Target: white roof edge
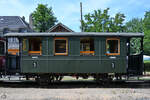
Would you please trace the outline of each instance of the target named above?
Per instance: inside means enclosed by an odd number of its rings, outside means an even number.
[[[32,32],[30,33],[8,33],[3,36],[8,37],[9,37],[13,36],[11,37],[15,36],[13,37],[22,36],[117,36],[132,37],[144,37],[144,33],[110,33],[96,32],[58,32],[44,33],[40,33]]]

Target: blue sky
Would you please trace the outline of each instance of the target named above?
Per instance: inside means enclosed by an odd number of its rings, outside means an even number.
[[[93,11],[93,10],[102,9],[102,10],[108,7],[110,8],[110,15],[113,16],[118,12],[124,13],[126,16],[126,21],[136,17],[143,18],[145,13],[145,11],[150,11],[150,0],[0,0],[0,16],[25,16],[27,23],[28,21],[28,17],[31,12],[33,12],[39,3],[48,4],[48,7],[52,7],[53,11],[59,22],[61,22],[69,27],[73,30],[78,32],[80,31],[79,26],[80,28],[80,2],[84,3],[83,4],[83,14],[86,14]]]

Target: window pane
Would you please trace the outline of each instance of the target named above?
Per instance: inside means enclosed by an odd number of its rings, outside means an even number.
[[[94,55],[94,39],[93,38],[85,37],[86,38],[81,38],[80,41],[80,55]]]
[[[66,53],[66,40],[55,40],[55,53]]]
[[[108,40],[107,43],[107,53],[119,53],[118,42],[118,40]]]
[[[41,51],[41,45],[42,43],[41,38],[30,38],[29,41],[29,51]]]

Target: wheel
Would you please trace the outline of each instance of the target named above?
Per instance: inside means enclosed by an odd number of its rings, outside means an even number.
[[[54,80],[53,76],[45,75],[39,75],[41,76],[37,76],[36,81],[39,85],[47,85],[52,82],[54,81]]]

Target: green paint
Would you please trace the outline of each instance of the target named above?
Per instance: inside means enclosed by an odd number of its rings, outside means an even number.
[[[94,39],[95,52],[95,56],[80,56],[80,37],[68,37],[68,44],[69,52],[68,50],[69,55],[67,56],[54,56],[53,51],[54,48],[53,37],[43,37],[42,40],[42,55],[40,56],[30,56],[24,51],[23,51],[21,67],[22,67],[22,73],[126,73],[126,62],[127,64],[126,56],[127,52],[126,43],[126,38],[120,38],[120,45],[121,50],[120,51],[120,55],[114,56],[106,56],[105,53],[106,45],[105,47],[106,41],[106,37],[93,37]],[[34,61],[37,65],[36,67],[33,66]],[[115,59],[111,59],[111,57],[116,57]],[[112,63],[114,64],[114,68],[112,68]],[[33,57],[38,57],[34,59],[33,58]]]

